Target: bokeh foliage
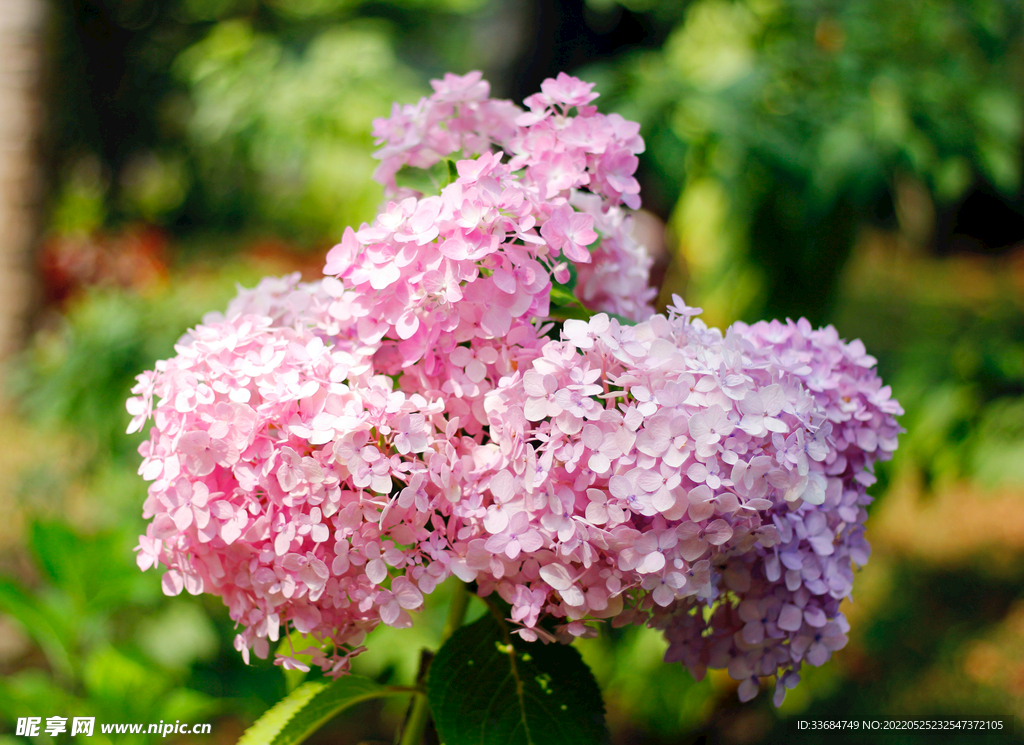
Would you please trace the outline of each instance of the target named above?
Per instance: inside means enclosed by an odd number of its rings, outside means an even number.
[[[624,114],[644,121],[650,147],[647,159],[674,204],[673,223],[691,273],[690,296],[727,322],[735,317],[789,316],[825,320],[832,308],[841,271],[862,223],[899,223],[909,239],[923,244],[934,239],[934,211],[955,206],[973,189],[988,188],[1020,204],[1022,120],[1024,102],[1024,8],[1010,0],[885,2],[814,0],[705,0],[691,4],[660,50],[634,53],[623,62],[601,67]]]

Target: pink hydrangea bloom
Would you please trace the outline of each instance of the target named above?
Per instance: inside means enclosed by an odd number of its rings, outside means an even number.
[[[757,676],[778,675],[784,690],[804,661],[819,666],[845,641],[845,622],[837,607],[851,591],[852,567],[868,559],[862,531],[873,462],[891,457],[899,430],[894,417],[902,411],[879,381],[860,342],[843,343],[832,327],[814,331],[806,321],[733,326],[724,333],[704,327],[680,301],[681,311],[628,328],[602,315],[566,323],[562,340],[547,343],[529,368],[521,368],[487,396],[490,432],[502,455],[492,464],[509,494],[522,495],[510,511],[520,534],[533,528],[545,541],[532,555],[494,557],[473,576],[484,590],[495,589],[509,602],[526,638],[537,638],[536,615],[517,603],[537,604],[537,592],[547,593],[543,612],[566,620],[566,633],[579,634],[579,620],[613,617],[615,623],[645,622],[664,630],[670,643],[667,659],[685,662],[699,678],[707,667],[727,668],[741,682],[741,697],[757,692]],[[499,533],[485,520],[477,525],[486,548]],[[699,605],[715,609],[709,620],[692,610]],[[483,492],[481,505],[498,499]]]
[[[233,618],[244,626],[235,645],[247,656],[251,647],[262,657],[287,627],[334,642],[333,654],[320,659],[326,670],[343,671],[367,632],[381,622],[408,626],[409,614],[448,572],[420,547],[437,528],[430,524],[433,504],[444,497],[426,462],[447,447],[442,400],[395,390],[392,379],[372,372],[373,347],[360,342],[353,327],[343,327],[328,313],[332,298],[322,283],[299,284],[297,275],[283,280],[268,280],[235,300],[223,319],[209,318],[178,343],[176,357],[158,364],[156,374],[142,374],[129,410],[153,411],[155,426],[139,450],[144,458],[139,472],[151,483],[143,514],[153,520],[140,540],[139,565],[144,569],[158,563],[168,567],[162,582],[166,594],[210,592],[222,596]],[[425,500],[414,504],[391,496],[397,483],[422,490]]]
[[[862,532],[873,464],[896,449],[899,409],[860,342],[844,343],[832,327],[815,330],[805,321],[709,329],[677,297],[667,316],[651,315],[650,258],[630,237],[629,209],[639,205],[635,155],[644,149],[637,124],[595,111],[592,85],[562,74],[525,101],[529,111],[492,99],[479,72],[433,82],[434,94],[375,123],[381,178],[392,197],[371,223],[347,231],[327,256],[322,281],[302,284],[297,276],[266,279],[184,336],[173,357],[140,376],[127,405],[134,432],[153,419],[139,472],[150,484],[144,513],[150,523],[137,548],[140,569],[163,565],[163,591],[219,594],[241,628],[235,648],[265,656],[290,628],[320,641],[312,660],[330,674],[342,674],[377,625],[405,626],[433,589],[451,574],[505,600],[523,638],[549,637],[539,620],[557,617],[562,640],[594,633],[594,622],[645,623],[665,631],[669,660],[682,662],[699,678],[708,667],[728,669],[745,700],[758,692],[760,676],[777,676],[777,698],[796,683],[803,662],[818,666],[845,643],[848,627],[838,608],[869,551]],[[426,168],[455,154],[454,178],[436,194],[403,193],[393,179],[403,167]],[[556,340],[548,317],[554,283],[567,283],[575,269],[577,298],[597,316],[565,321]],[[280,664],[303,670],[294,649],[278,650]]]
[[[502,226],[504,238],[555,259],[561,251],[585,276],[576,289],[577,296],[590,308],[642,321],[654,312],[650,304],[654,294],[647,281],[651,263],[646,251],[630,238],[629,222],[618,205],[639,208],[639,184],[633,176],[644,148],[638,125],[615,114],[603,115],[587,104],[598,95],[590,92],[593,85],[564,74],[543,83],[541,92],[525,101],[532,111],[524,113],[510,102],[488,99],[489,88],[476,71],[464,77],[451,76],[433,82],[435,93],[414,106],[396,107],[390,118],[376,120],[374,134],[382,148],[375,155],[382,161],[376,176],[393,196],[399,194],[394,175],[405,166],[426,168],[447,157],[481,156],[474,164],[459,160],[459,181],[469,185],[491,172],[494,162],[487,154],[508,155],[508,169],[493,172],[500,177],[499,185],[485,179],[485,190],[455,191],[445,205],[458,213],[456,221],[468,238],[454,237],[440,225],[445,254],[454,261],[474,256],[472,228],[496,208],[509,211],[485,191],[500,188],[501,196],[515,199],[514,213],[519,222]],[[383,216],[389,224],[403,216],[398,207],[388,206]],[[601,237],[591,251],[600,261],[600,268],[586,249]],[[329,259],[327,273],[334,275],[336,263]]]

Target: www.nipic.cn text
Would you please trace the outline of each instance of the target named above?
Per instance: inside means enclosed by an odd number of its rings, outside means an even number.
[[[44,735],[55,737],[68,732],[71,736],[93,736],[96,726],[95,717],[76,717],[72,718],[57,716],[45,717],[18,717],[16,734],[20,736],[33,737]],[[158,723],[99,723],[100,734],[155,734],[164,737],[173,734],[211,734],[211,723],[183,723],[178,720],[166,723],[162,720]]]

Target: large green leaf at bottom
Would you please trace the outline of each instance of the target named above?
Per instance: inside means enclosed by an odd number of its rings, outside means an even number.
[[[442,742],[446,745],[598,745],[608,740],[600,691],[592,674],[574,648],[559,644],[528,643],[510,635],[506,623],[490,614],[456,632],[440,650],[430,666],[427,690],[434,721]]]
[[[263,714],[240,738],[238,745],[297,745],[333,717],[345,709],[369,699],[401,693],[366,678],[350,675],[330,683],[311,682],[301,685]]]

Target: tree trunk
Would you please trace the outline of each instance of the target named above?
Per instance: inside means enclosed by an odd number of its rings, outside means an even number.
[[[34,251],[40,228],[42,171],[38,138],[41,122],[43,51],[43,29],[47,7],[43,0],[0,0],[0,391],[3,391],[3,367],[24,342],[35,297]]]

